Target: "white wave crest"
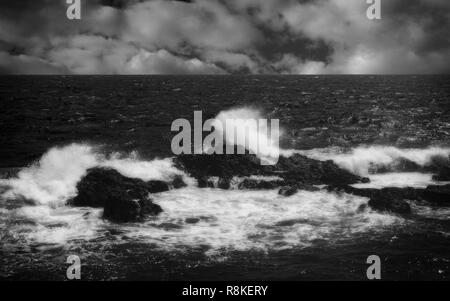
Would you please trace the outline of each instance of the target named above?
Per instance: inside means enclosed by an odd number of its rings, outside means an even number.
[[[423,167],[428,165],[432,162],[433,158],[439,157],[449,161],[450,148],[438,147],[432,147],[421,149],[415,148],[403,149],[391,146],[362,146],[354,148],[349,151],[346,151],[339,148],[333,148],[315,149],[303,151],[291,151],[291,153],[300,153],[317,160],[331,160],[341,167],[353,173],[363,176],[369,175],[372,167],[388,167],[393,165],[400,159],[405,159],[413,162]]]
[[[99,152],[99,149],[89,145],[83,144],[73,144],[63,147],[56,147],[52,148],[43,155],[39,161],[29,167],[22,169],[15,178],[5,179],[0,179],[0,184],[7,187],[1,196],[7,199],[12,199],[21,197],[35,201],[40,204],[60,205],[64,204],[67,199],[76,195],[76,185],[86,173],[89,168],[98,167],[105,167],[114,168],[125,176],[142,179],[146,181],[151,180],[163,180],[167,181],[175,175],[184,175],[181,171],[174,167],[170,158],[147,161],[139,159],[135,153],[125,157],[119,154],[114,154],[108,158]]]

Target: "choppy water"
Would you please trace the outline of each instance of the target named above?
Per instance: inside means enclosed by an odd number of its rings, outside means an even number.
[[[288,198],[280,197],[275,190],[199,189],[194,180],[173,166],[170,157],[171,122],[178,118],[193,119],[193,110],[203,110],[205,120],[236,107],[258,110],[270,118],[279,118],[283,133],[281,144],[284,156],[298,152],[319,160],[333,160],[341,167],[371,179],[371,184],[357,184],[363,187],[424,187],[430,184],[446,184],[432,180],[429,172],[396,170],[398,160],[404,158],[424,167],[437,157],[447,161],[450,154],[450,126],[449,77],[441,76],[251,76],[245,77],[91,76],[72,77],[53,76],[49,77],[2,77],[0,83],[0,123],[2,129],[0,155],[0,164],[6,172],[16,167],[20,170],[16,177],[0,180],[0,277],[4,279],[65,279],[65,259],[70,253],[81,256],[85,279],[351,279],[365,279],[366,257],[373,254],[381,256],[384,279],[448,279],[450,271],[450,213],[449,209],[411,202],[413,213],[410,218],[364,209],[367,198],[324,191],[301,191]],[[182,175],[189,186],[153,195],[154,200],[165,210],[160,216],[147,219],[144,223],[115,224],[102,219],[100,209],[67,207],[65,201],[76,194],[76,185],[88,168],[97,166],[111,167],[130,177],[167,180],[176,175]]]

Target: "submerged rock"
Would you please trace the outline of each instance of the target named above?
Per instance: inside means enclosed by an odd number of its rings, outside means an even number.
[[[427,189],[422,190],[420,195],[421,199],[437,205],[439,206],[443,206],[447,207],[450,206],[450,184],[446,184],[448,185],[430,185],[425,188]]]
[[[16,168],[0,168],[0,179],[7,179],[17,177],[22,168],[18,168],[18,167]]]
[[[409,204],[405,200],[396,198],[392,198],[381,194],[375,194],[369,199],[368,205],[373,209],[381,211],[387,211],[400,214],[411,214],[411,208]]]
[[[450,181],[450,168],[449,166],[445,166],[445,167],[440,168],[437,174],[433,175],[433,180],[438,181]]]
[[[238,188],[241,189],[273,189],[281,186],[285,183],[284,182],[283,180],[271,180],[273,181],[267,180],[262,180],[247,178],[238,184]]]
[[[410,205],[404,200],[424,201],[437,206],[450,206],[450,185],[431,185],[425,188],[418,188],[408,187],[404,188],[390,187],[379,189],[370,188],[362,189],[355,188],[347,185],[341,186],[329,186],[327,190],[334,191],[343,191],[352,194],[370,198],[369,206],[374,209],[384,211],[389,211],[397,213],[407,213],[411,212]]]
[[[279,191],[278,190],[278,194],[285,196],[290,196],[298,192],[298,190],[303,190],[312,192],[317,191],[321,190],[320,189],[314,186],[302,183],[297,183],[294,185],[289,185],[281,187]]]
[[[279,189],[278,194],[288,197],[294,195],[296,192],[297,194],[298,188],[295,186],[285,186]]]
[[[187,185],[183,180],[184,179],[180,176],[178,175],[176,176],[175,176],[171,183],[171,186],[176,189],[184,187],[188,186]]]
[[[215,177],[217,176],[209,177],[203,176],[199,178],[198,179],[198,187],[202,188],[206,188],[207,187],[212,188],[229,189],[230,187],[230,183],[231,179],[227,178]]]
[[[149,199],[149,193],[155,193],[169,190],[167,183],[160,181],[150,181],[146,182],[140,179],[130,178],[124,176],[115,170],[111,169],[98,168],[94,168],[89,170],[86,176],[78,183],[77,188],[78,192],[77,196],[70,200],[69,204],[75,206],[104,207],[104,217],[111,220],[120,222],[137,221],[148,215],[156,215],[162,211],[160,206],[152,203],[151,199]]]
[[[162,208],[158,205],[153,203],[151,199],[147,198],[143,199],[131,199],[127,193],[121,191],[117,191],[113,194],[111,194],[109,199],[105,204],[104,208],[103,217],[112,221],[117,222],[131,222],[140,221],[148,215],[156,215],[162,212]]]
[[[448,157],[437,156],[433,158],[432,157],[432,161],[429,167],[430,171],[434,172],[433,180],[440,181],[450,181],[450,158]]]
[[[351,194],[366,197],[370,199],[368,205],[373,209],[380,211],[386,211],[401,214],[407,214],[411,213],[411,208],[409,204],[404,200],[410,198],[405,198],[400,191],[396,188],[391,188],[375,189],[371,188],[363,189],[359,189],[351,186],[345,185],[343,186],[329,186],[328,189],[330,191],[342,191]]]

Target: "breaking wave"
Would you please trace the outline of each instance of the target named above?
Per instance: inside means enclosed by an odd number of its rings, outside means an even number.
[[[434,160],[439,159],[449,162],[450,148],[436,147],[431,147],[423,149],[403,149],[391,146],[362,146],[347,150],[333,147],[331,148],[316,149],[301,151],[291,151],[291,153],[300,153],[317,160],[332,160],[342,168],[346,169],[351,172],[362,176],[366,176],[380,169],[386,168],[395,172],[397,167],[400,167],[403,159],[414,163],[421,167],[425,167],[433,163]]]
[[[6,191],[3,192],[1,196],[7,199],[13,199],[21,197],[27,199],[32,200],[40,204],[63,205],[66,200],[76,195],[76,185],[86,173],[88,169],[95,167],[106,167],[115,169],[124,175],[129,177],[142,179],[146,181],[151,180],[159,180],[168,181],[176,175],[184,175],[181,171],[175,168],[170,158],[162,159],[157,159],[149,161],[144,160],[140,160],[137,154],[133,153],[126,155],[116,153],[106,156],[101,153],[99,147],[95,147],[85,144],[72,144],[64,147],[54,147],[44,154],[39,161],[21,170],[15,178],[0,180],[0,185],[6,187]]]

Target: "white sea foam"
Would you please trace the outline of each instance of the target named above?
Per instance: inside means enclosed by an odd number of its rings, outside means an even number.
[[[446,207],[442,208],[443,207],[436,207],[421,205],[410,201],[410,205],[413,213],[423,217],[441,220],[450,220],[450,208]]]
[[[22,197],[33,200],[39,204],[47,204],[56,206],[64,204],[67,199],[76,195],[76,185],[86,173],[89,168],[97,167],[109,167],[115,169],[124,175],[130,177],[139,178],[145,180],[168,180],[175,175],[184,175],[181,171],[175,168],[170,158],[162,159],[157,159],[149,161],[139,159],[136,154],[131,154],[127,156],[116,154],[107,157],[102,154],[99,149],[85,144],[73,144],[63,147],[55,147],[46,152],[39,161],[29,167],[22,169],[15,178],[0,180],[0,184],[7,187],[5,191],[0,195],[4,198],[11,199]]]
[[[339,195],[322,191],[315,192],[301,191],[290,197],[279,196],[276,190],[221,190],[210,188],[187,187],[153,195],[154,200],[165,210],[159,216],[150,218],[143,224],[121,224],[121,235],[116,240],[119,244],[122,236],[151,245],[159,249],[169,251],[181,251],[200,248],[210,255],[216,255],[223,252],[253,250],[266,251],[313,245],[316,240],[326,241],[330,243],[356,235],[366,235],[363,233],[382,231],[387,227],[405,222],[400,218],[392,215],[378,213],[367,208],[360,209],[369,202],[367,198],[344,194]],[[103,239],[109,228],[117,227],[101,218],[101,209],[62,207],[53,208],[45,205],[21,207],[1,214],[1,220],[10,223],[1,233],[23,241],[27,244],[51,244],[64,245],[78,240]]]
[[[81,239],[86,240],[95,238],[99,236],[99,232],[104,224],[101,218],[102,210],[95,208],[78,208],[65,206],[56,208],[51,208],[43,204],[38,206],[27,206],[17,209],[12,212],[12,218],[22,218],[34,222],[33,226],[27,223],[14,225],[13,227],[17,227],[16,232],[20,233],[25,238],[28,243],[49,244],[53,244],[62,245],[67,243],[72,240],[76,240]]]
[[[285,153],[287,154],[300,153],[317,160],[332,160],[341,167],[361,176],[366,176],[370,174],[370,171],[373,166],[380,167],[389,167],[396,163],[400,159],[406,159],[415,163],[421,166],[425,166],[431,163],[433,158],[439,157],[445,160],[449,160],[450,152],[450,148],[440,147],[432,147],[421,149],[417,149],[411,148],[407,149],[403,149],[391,146],[360,146],[347,151],[337,148],[329,148],[306,150],[301,151],[293,150]]]
[[[64,203],[66,199],[76,194],[76,184],[86,172],[86,170],[99,164],[99,158],[91,146],[79,144],[72,144],[64,147],[54,147],[44,154],[38,162],[29,167],[22,169],[15,178],[0,180],[0,185],[5,185],[9,187],[2,195],[3,198],[11,199],[22,197],[35,201],[40,204],[53,203]]]
[[[331,241],[369,230],[382,230],[384,226],[403,222],[400,218],[390,215],[377,213],[369,209],[360,210],[360,206],[367,204],[368,199],[346,194],[338,195],[322,191],[315,192],[301,191],[290,197],[279,196],[276,190],[256,191],[221,190],[219,194],[217,189],[201,189],[194,186],[158,194],[154,200],[165,210],[161,215],[146,223],[146,227],[130,228],[130,235],[141,240],[153,243],[162,249],[175,250],[185,247],[207,246],[212,254],[222,251],[258,249],[264,251],[275,249],[309,246],[318,238]]]

